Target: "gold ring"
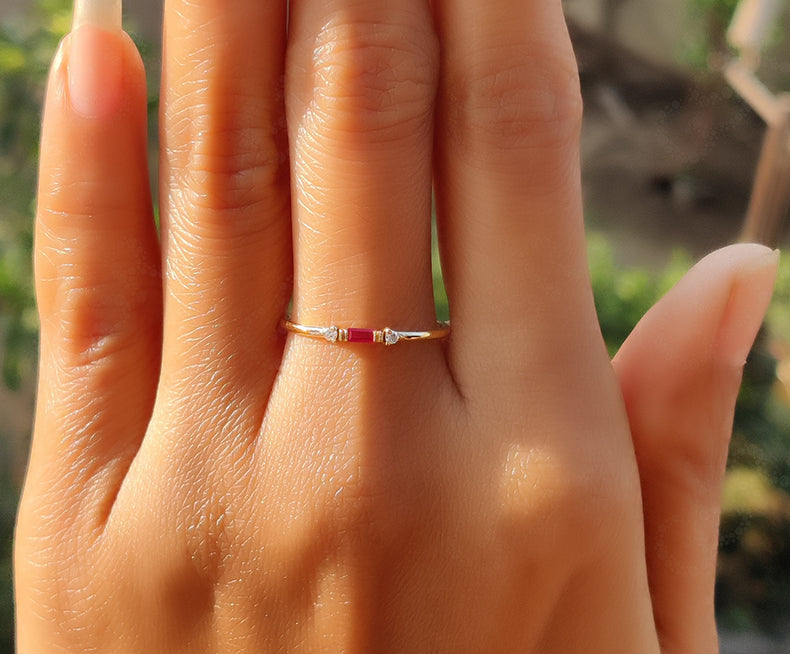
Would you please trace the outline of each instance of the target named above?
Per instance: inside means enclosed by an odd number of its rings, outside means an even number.
[[[317,339],[322,339],[331,343],[348,343],[371,344],[377,343],[389,346],[394,345],[400,342],[433,340],[446,338],[450,332],[450,325],[446,322],[438,322],[435,328],[430,330],[412,331],[395,330],[388,327],[381,329],[357,328],[346,328],[335,326],[320,326],[304,325],[286,319],[282,321],[283,328],[292,333]]]

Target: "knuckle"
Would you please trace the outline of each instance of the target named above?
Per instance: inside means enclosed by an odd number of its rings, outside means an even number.
[[[107,175],[105,171],[91,170],[87,174],[76,165],[73,171],[60,170],[44,182],[38,196],[38,223],[46,230],[50,230],[53,241],[63,237],[65,229],[79,229],[116,216],[120,213],[130,214],[129,198],[124,183]],[[138,208],[132,204],[132,209]]]
[[[217,177],[217,172],[188,171],[181,182],[170,186],[162,215],[163,223],[168,225],[167,238],[173,252],[196,261],[201,258],[199,269],[210,274],[222,271],[205,268],[208,242],[223,251],[227,250],[237,255],[268,240],[273,243],[285,243],[290,238],[288,222],[281,218],[287,215],[289,196],[286,187],[267,194],[255,180],[255,175],[251,175],[245,183],[239,175]],[[170,279],[181,268],[168,259],[166,272]]]
[[[55,339],[49,342],[57,344],[57,356],[70,367],[81,368],[94,367],[116,359],[128,350],[139,333],[154,334],[158,331],[158,312],[154,309],[161,301],[154,285],[160,282],[158,270],[141,265],[140,269],[128,274],[128,278],[112,277],[109,272],[95,270],[79,275],[75,272],[79,265],[68,254],[60,252],[49,257],[52,269],[46,277],[40,275],[37,284],[42,301],[39,307],[42,330]],[[135,274],[146,281],[143,285],[134,278]],[[106,266],[112,262],[100,262]]]
[[[217,130],[212,135],[212,140],[229,143],[236,142],[240,143],[249,142],[239,147],[215,148],[197,145],[191,152],[190,163],[185,172],[187,178],[186,187],[189,191],[190,204],[195,208],[216,212],[228,212],[258,208],[268,200],[266,190],[280,187],[284,179],[283,172],[286,157],[272,141],[252,135],[247,139],[242,135],[233,135],[226,131]]]
[[[496,57],[483,58],[474,66],[448,83],[445,100],[453,136],[475,146],[471,139],[481,139],[479,145],[488,150],[504,153],[529,150],[546,150],[570,145],[578,136],[581,124],[582,102],[577,67],[572,57],[554,53],[548,47],[528,56],[521,50],[509,53],[497,53]]]
[[[168,168],[166,178],[171,189],[184,189],[188,201],[193,209],[210,213],[241,213],[250,209],[257,211],[264,204],[283,195],[283,189],[287,186],[288,162],[284,125],[273,116],[259,116],[254,112],[254,99],[236,96],[220,99],[209,97],[196,97],[192,94],[190,104],[178,103],[166,115],[165,120],[170,134],[165,140],[166,161],[174,162]]]
[[[319,34],[317,46],[313,49],[312,78],[313,95],[310,112],[318,127],[323,125],[332,130],[353,134],[378,135],[384,140],[408,134],[420,127],[424,130],[431,124],[432,108],[438,76],[438,45],[430,32],[405,20],[388,24],[344,21],[331,23]]]

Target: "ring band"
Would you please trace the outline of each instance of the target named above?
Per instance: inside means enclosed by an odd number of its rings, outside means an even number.
[[[419,331],[407,331],[397,330],[387,327],[383,329],[343,328],[336,326],[313,326],[296,323],[286,318],[282,323],[284,329],[295,334],[323,340],[332,343],[342,342],[368,344],[380,343],[389,346],[394,345],[400,342],[434,340],[446,338],[450,332],[449,322],[439,322],[435,329]]]

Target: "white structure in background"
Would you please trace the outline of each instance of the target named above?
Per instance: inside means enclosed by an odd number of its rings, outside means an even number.
[[[781,6],[780,0],[742,0],[737,8],[727,34],[729,43],[739,51],[742,62],[753,70],[757,69],[768,34],[777,20]]]
[[[790,93],[775,95],[759,79],[756,74],[767,37],[777,20],[782,4],[781,0],[741,0],[728,31],[728,41],[738,52],[738,58],[728,63],[725,69],[726,79],[733,88],[767,123],[767,132],[758,166],[751,199],[742,234],[742,240],[757,241],[775,246],[785,217],[790,207]]]

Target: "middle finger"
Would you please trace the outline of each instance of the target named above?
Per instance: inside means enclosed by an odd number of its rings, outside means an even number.
[[[391,2],[369,2],[365,0],[300,0],[292,2],[286,100],[292,164],[295,274],[294,293],[294,319],[307,324],[418,330],[430,327],[434,316],[430,261],[430,229],[432,116],[438,69],[438,51],[427,0],[395,0]]]
[[[282,86],[286,27],[286,1],[167,0],[165,7],[165,43],[163,77],[161,190],[163,245],[166,271],[163,388],[177,392],[185,387],[225,386],[240,389],[259,383],[255,396],[264,398],[276,372],[281,339],[277,327],[290,295],[290,236],[287,156]]]

